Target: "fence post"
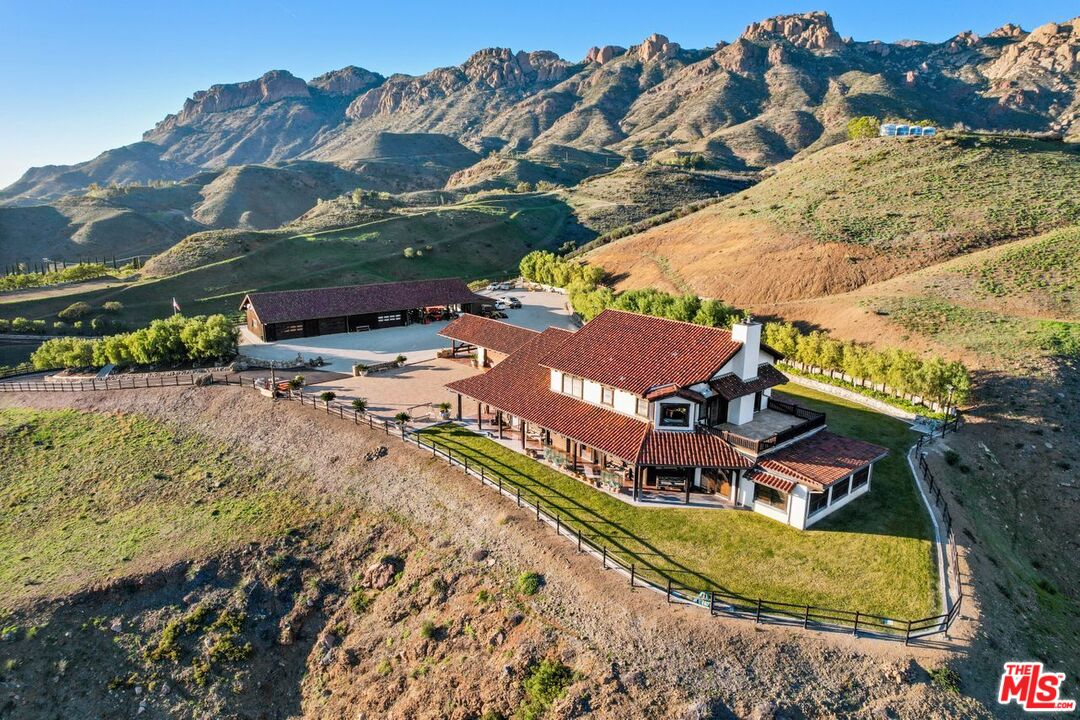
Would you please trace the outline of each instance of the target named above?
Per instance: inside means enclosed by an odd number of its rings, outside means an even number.
[[[670,577],[668,576],[666,586],[666,600],[669,604],[671,601],[671,596],[672,582]]]
[[[521,489],[519,485],[517,488],[517,505],[520,509],[521,505]]]
[[[631,562],[630,583],[630,587],[633,589],[635,585],[635,575],[636,571],[635,564]]]
[[[540,521],[541,509],[541,502],[538,496],[535,500],[536,518],[537,521]]]
[[[805,630],[808,626],[810,607],[809,605],[806,605],[804,611],[803,627]]]
[[[577,530],[577,549],[580,554],[582,547],[582,535],[581,530],[579,527]]]
[[[603,569],[607,570],[607,550],[606,546],[603,546],[602,551],[602,556]]]
[[[907,623],[907,627],[905,635],[905,646],[908,646],[910,642],[911,634],[912,621],[908,619]]]
[[[857,637],[860,615],[860,611],[856,611],[855,616],[853,632],[853,636]]]
[[[561,515],[557,513],[556,516],[556,524],[557,536],[561,536]]]
[[[481,464],[480,478],[482,487],[484,485],[486,480],[485,475],[485,466]]]
[[[760,621],[762,609],[762,599],[758,597],[757,602],[755,618],[755,623],[759,623]]]
[[[500,475],[498,479],[498,489],[501,496],[503,492],[503,479],[501,475]]]
[[[468,460],[468,459],[467,455],[465,456],[464,457],[464,470],[467,475],[469,471]]]

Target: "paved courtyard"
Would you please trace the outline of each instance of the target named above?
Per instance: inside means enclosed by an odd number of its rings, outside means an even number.
[[[328,364],[323,369],[351,374],[353,364],[374,364],[392,360],[399,354],[407,356],[409,363],[434,359],[440,349],[448,348],[451,342],[437,333],[446,326],[447,322],[435,322],[424,325],[420,324],[361,332],[335,334],[293,339],[269,343],[261,341],[245,330],[241,333],[240,354],[262,359],[292,361],[299,355],[309,360],[321,356]],[[522,308],[506,311],[508,318],[506,322],[536,330],[543,330],[550,326],[575,329],[566,307],[566,296],[558,293],[517,289],[510,291],[481,293],[493,297],[514,296],[522,302]]]
[[[320,382],[309,384],[304,393],[335,392],[338,400],[347,404],[357,397],[365,398],[368,402],[368,412],[379,418],[392,419],[398,412],[406,411],[417,421],[414,426],[438,420],[436,406],[442,402],[450,402],[456,412],[456,396],[445,388],[445,384],[477,374],[481,371],[463,360],[441,359],[436,358],[365,377],[340,377],[325,379]]]

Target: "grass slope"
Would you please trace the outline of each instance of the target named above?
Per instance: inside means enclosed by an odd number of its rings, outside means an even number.
[[[914,438],[904,423],[810,390],[790,385],[784,390],[812,409],[828,412],[828,425],[835,431],[886,445],[892,453],[875,468],[872,492],[808,531],[799,531],[755,513],[721,510],[636,508],[456,425],[437,426],[424,432],[455,451],[508,477],[528,496],[538,495],[549,512],[559,510],[566,524],[610,547],[626,561],[637,562],[638,570],[662,581],[668,576],[688,586],[710,584],[741,595],[915,619],[937,611],[935,568],[931,553],[929,522],[917,496],[904,457]]]
[[[816,152],[781,166],[775,175],[733,198],[676,221],[597,249],[587,257],[617,275],[627,287],[670,286],[652,258],[661,255],[698,293],[742,305],[809,298],[849,291],[982,248],[1076,223],[1080,218],[1080,199],[1074,191],[1080,181],[1080,145],[1016,138],[951,134],[933,139],[878,138],[848,142]]]
[[[148,278],[102,290],[26,302],[0,302],[0,317],[25,316],[49,320],[70,303],[83,300],[96,307],[109,300],[121,301],[125,309],[116,318],[130,326],[144,324],[153,318],[169,314],[171,298],[176,297],[186,314],[235,312],[244,294],[251,291],[344,285],[358,283],[454,276],[465,278],[493,277],[516,271],[518,260],[532,249],[548,249],[557,243],[560,231],[571,219],[567,207],[555,198],[530,196],[491,199],[408,215],[399,215],[341,230],[239,242],[229,233],[218,237],[230,246],[219,251],[201,246],[192,249],[208,259],[225,255],[225,259],[162,278]],[[404,258],[403,251],[407,246],[423,251],[423,257]]]
[[[7,603],[28,597],[65,593],[97,581],[143,571],[181,557],[198,556],[281,533],[314,518],[319,512],[299,496],[301,479],[195,433],[179,433],[144,417],[60,411],[7,410],[0,411],[0,496],[4,505],[0,517],[0,602]]]

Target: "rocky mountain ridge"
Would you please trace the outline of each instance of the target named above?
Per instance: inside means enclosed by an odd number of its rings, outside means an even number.
[[[627,49],[613,45],[592,47],[581,61],[569,61],[551,52],[489,48],[476,52],[460,65],[438,68],[419,76],[377,74],[353,65],[306,81],[279,69],[252,81],[214,86],[199,92],[145,134],[142,143],[107,152],[90,163],[34,169],[0,194],[0,202],[27,204],[61,196],[90,184],[180,179],[200,170],[299,159],[348,163],[378,132],[444,134],[479,153],[552,145],[615,153],[634,160],[674,160],[700,154],[703,162],[722,169],[758,170],[842,138],[847,119],[860,114],[933,121],[978,129],[1077,132],[1080,122],[1080,19],[1048,23],[1029,32],[1009,23],[983,37],[965,31],[942,43],[859,41],[841,37],[827,13],[819,11],[771,18],[750,24],[736,40],[693,51],[658,33]],[[121,152],[139,154],[139,163],[116,159]]]

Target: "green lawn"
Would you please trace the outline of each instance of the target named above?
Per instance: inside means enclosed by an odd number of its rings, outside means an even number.
[[[320,512],[307,498],[305,480],[196,433],[179,433],[145,417],[60,411],[0,410],[0,603],[30,596],[67,592],[93,582],[146,569],[175,558],[196,556],[278,534],[316,518]]]
[[[20,316],[54,322],[59,311],[76,301],[86,301],[96,308],[111,300],[122,302],[124,310],[110,317],[132,328],[171,313],[171,298],[176,297],[186,315],[236,312],[244,294],[249,292],[455,276],[467,279],[504,277],[515,272],[520,258],[533,249],[551,249],[570,218],[568,207],[557,198],[531,196],[519,198],[493,199],[380,220],[344,230],[280,237],[254,246],[252,251],[170,276],[123,283],[111,288],[27,301],[0,302],[0,317],[11,318]],[[403,252],[408,246],[423,252],[421,257],[405,258]]]
[[[538,496],[546,509],[559,512],[569,525],[609,547],[626,562],[634,561],[640,571],[662,581],[668,577],[689,586],[712,585],[740,595],[910,619],[926,617],[939,611],[929,523],[906,466],[905,454],[915,437],[903,423],[831,397],[790,384],[784,390],[810,408],[827,412],[830,429],[890,447],[891,455],[876,466],[871,492],[807,531],[799,531],[752,512],[728,510],[636,508],[458,426],[442,425],[423,431],[431,438],[506,476],[528,496]]]

